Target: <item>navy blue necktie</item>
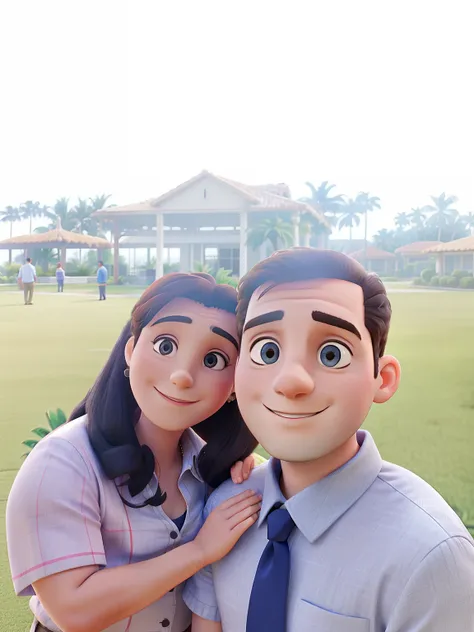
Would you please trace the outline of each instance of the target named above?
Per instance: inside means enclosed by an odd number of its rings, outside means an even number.
[[[247,621],[246,632],[263,632],[267,630],[274,632],[285,632],[286,628],[287,602],[290,565],[290,555],[289,546],[287,541],[295,525],[293,520],[285,508],[276,508],[267,516],[268,542],[263,552],[258,565],[251,593]]]

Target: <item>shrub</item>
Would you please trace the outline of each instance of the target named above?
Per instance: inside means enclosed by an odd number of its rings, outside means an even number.
[[[455,270],[452,272],[452,276],[459,279],[466,277],[472,277],[472,273],[468,271],[464,270]]]
[[[398,282],[400,278],[392,276],[388,276],[386,277],[381,277],[381,280],[384,282]]]
[[[2,272],[5,276],[10,277],[14,276],[15,280],[17,277],[19,272],[20,266],[21,268],[20,264],[12,263],[13,264],[6,263],[1,266],[1,268]]]
[[[436,275],[436,271],[434,269],[428,268],[422,271],[420,276],[424,282],[424,283],[429,284],[432,278]]]
[[[430,283],[431,286],[439,286],[440,284],[440,277],[436,275],[431,278]]]
[[[448,281],[447,286],[453,288],[455,288],[459,286],[459,279],[455,277],[452,276],[448,278]]]
[[[448,287],[449,283],[449,280],[451,277],[447,275],[442,275],[439,280],[439,285],[443,287]]]
[[[464,277],[460,279],[459,283],[459,287],[463,288],[464,289],[474,289],[474,277],[470,276],[472,277]]]
[[[415,277],[417,278],[413,279],[413,284],[418,286],[425,285],[425,281],[420,277]]]

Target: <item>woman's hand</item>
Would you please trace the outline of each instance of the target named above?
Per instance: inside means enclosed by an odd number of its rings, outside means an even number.
[[[205,565],[211,564],[228,554],[242,535],[255,523],[258,518],[261,507],[261,496],[250,489],[225,501],[211,512],[195,539],[194,543],[198,548],[203,559]]]
[[[255,466],[255,462],[254,455],[250,454],[244,461],[238,461],[232,466],[231,471],[231,477],[234,484],[240,484],[248,479],[252,470]]]

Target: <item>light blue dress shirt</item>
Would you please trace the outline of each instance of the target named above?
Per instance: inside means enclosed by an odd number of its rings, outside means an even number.
[[[206,619],[221,620],[224,632],[245,632],[249,599],[258,562],[267,541],[266,518],[274,503],[283,501],[297,526],[290,537],[291,568],[286,632],[474,632],[474,542],[459,518],[435,490],[413,473],[393,464],[383,461],[370,434],[365,431],[358,431],[360,450],[354,458],[333,473],[285,502],[279,486],[280,463],[275,460],[256,468],[247,482],[236,487],[229,480],[212,494],[206,506],[204,517],[224,500],[249,487],[263,493],[262,511],[258,521],[240,540],[227,557],[188,580],[184,592],[184,600],[193,612]]]

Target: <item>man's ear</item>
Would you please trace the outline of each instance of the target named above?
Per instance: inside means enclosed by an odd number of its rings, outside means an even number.
[[[378,386],[373,399],[374,403],[385,403],[394,395],[398,388],[400,382],[401,372],[401,368],[397,359],[392,356],[386,355],[379,359],[379,374],[377,380]]]
[[[131,336],[128,340],[125,346],[124,354],[126,363],[129,368],[131,361],[131,359],[135,343],[135,341],[134,336]]]

